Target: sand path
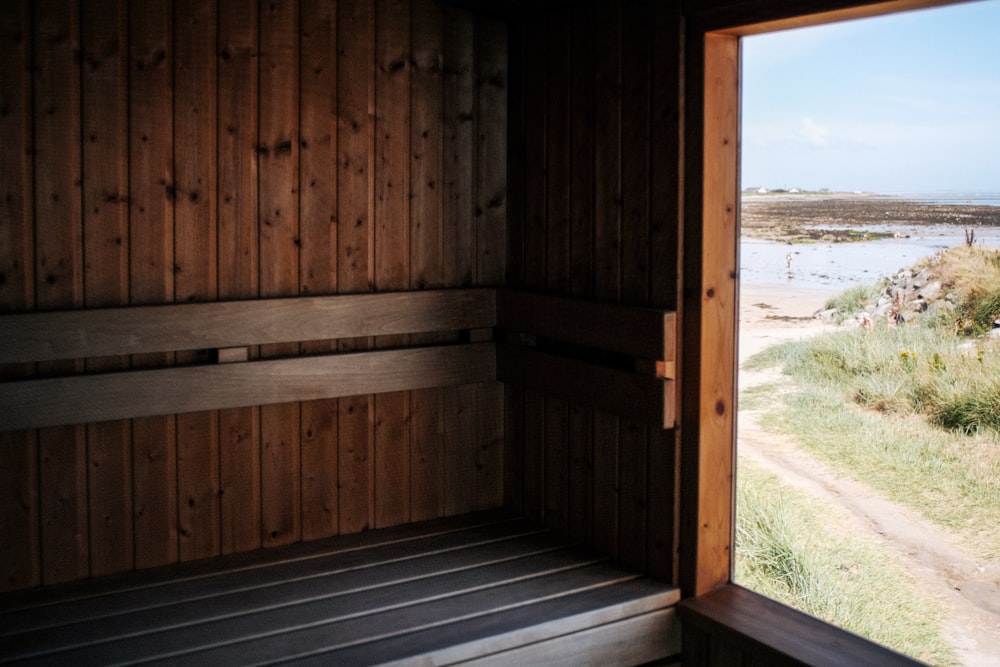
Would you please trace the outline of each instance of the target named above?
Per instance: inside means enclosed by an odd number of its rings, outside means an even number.
[[[744,410],[739,413],[738,446],[741,457],[777,474],[792,486],[829,506],[843,508],[841,519],[850,530],[871,535],[884,545],[901,565],[931,594],[944,601],[948,615],[944,636],[955,645],[961,663],[971,667],[1000,665],[1000,563],[977,559],[963,550],[953,536],[909,510],[883,498],[866,486],[837,472],[821,462],[789,438],[764,431],[759,425],[755,411]],[[810,317],[833,292],[828,290],[744,285],[741,290],[740,335],[740,361],[774,343],[815,335],[828,327]],[[775,380],[775,374],[740,371],[740,386],[744,387]]]

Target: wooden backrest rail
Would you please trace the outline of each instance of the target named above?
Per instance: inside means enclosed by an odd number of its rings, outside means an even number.
[[[17,314],[0,316],[0,363],[23,363],[188,350],[221,349],[253,345],[495,327],[496,323],[495,289],[468,289],[257,300]]]
[[[495,350],[490,342],[466,345],[390,350],[217,365],[205,365],[0,383],[0,430],[11,430],[301,401],[496,381]]]
[[[499,381],[538,391],[578,404],[605,411],[627,419],[665,428],[673,428],[676,420],[675,370],[676,318],[674,312],[512,291],[500,291],[497,298],[498,326],[515,334],[498,345],[497,371]],[[610,358],[616,363],[605,363]]]
[[[505,290],[479,289],[426,291],[0,315],[0,363],[23,363],[188,350],[217,350],[221,359],[241,362],[216,365],[194,365],[0,382],[0,431],[42,427],[496,381],[512,383],[635,420],[670,428],[674,426],[674,315],[667,312]],[[478,331],[498,328],[508,332],[508,342],[496,345],[488,334],[467,337],[477,342],[344,353],[250,362],[242,351],[254,345],[442,331]],[[616,364],[602,363],[602,355],[614,357]]]

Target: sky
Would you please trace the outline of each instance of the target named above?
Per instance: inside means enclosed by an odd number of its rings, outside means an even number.
[[[911,192],[1000,192],[1000,0],[982,1],[743,38],[742,113],[742,187],[821,189],[886,193]]]

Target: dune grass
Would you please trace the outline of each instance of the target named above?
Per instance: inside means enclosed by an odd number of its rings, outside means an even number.
[[[938,629],[942,616],[941,603],[921,592],[879,544],[872,540],[846,535],[831,518],[831,508],[823,506],[784,485],[778,478],[743,461],[739,463],[738,491],[736,582],[838,626],[926,662],[937,665],[956,665],[954,650],[943,640]]]
[[[961,246],[927,259],[923,264],[951,297],[897,328],[877,319],[874,330],[842,329],[810,339],[772,346],[747,362],[747,369],[781,368],[785,377],[777,384],[749,388],[740,393],[741,409],[757,410],[762,427],[788,434],[822,460],[959,537],[968,552],[985,559],[1000,559],[1000,345],[986,334],[1000,315],[1000,250]],[[954,652],[942,642],[938,630],[939,608],[920,594],[880,548],[860,538],[828,533],[817,517],[828,517],[836,509],[812,502],[741,460],[738,471],[736,579],[743,585],[932,664],[955,664]],[[843,312],[855,312],[876,299],[882,286],[854,287],[826,304]]]
[[[793,387],[760,418],[763,426],[787,433],[837,469],[845,471],[890,498],[920,512],[924,517],[960,535],[973,553],[990,558],[1000,557],[1000,533],[990,528],[1000,525],[1000,346],[979,341],[964,341],[950,331],[910,325],[889,329],[836,331],[810,339],[769,348],[750,360],[748,367],[782,366]]]

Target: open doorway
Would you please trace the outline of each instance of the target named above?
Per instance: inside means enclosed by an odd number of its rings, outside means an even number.
[[[978,373],[1000,355],[1000,343],[992,344],[990,314],[975,322],[951,272],[965,272],[966,285],[977,285],[993,263],[989,248],[1000,248],[1000,119],[1000,77],[993,72],[1000,55],[990,36],[1000,27],[1000,2],[988,1],[742,38],[742,150],[738,386],[739,392],[735,582],[933,664],[994,664],[1000,657],[1000,545],[995,528],[1000,518],[1000,433],[991,426],[989,393],[983,418],[962,424],[946,422],[929,410],[929,392],[946,375]],[[932,318],[954,329],[945,347],[919,347]],[[873,380],[872,366],[892,366]]]

